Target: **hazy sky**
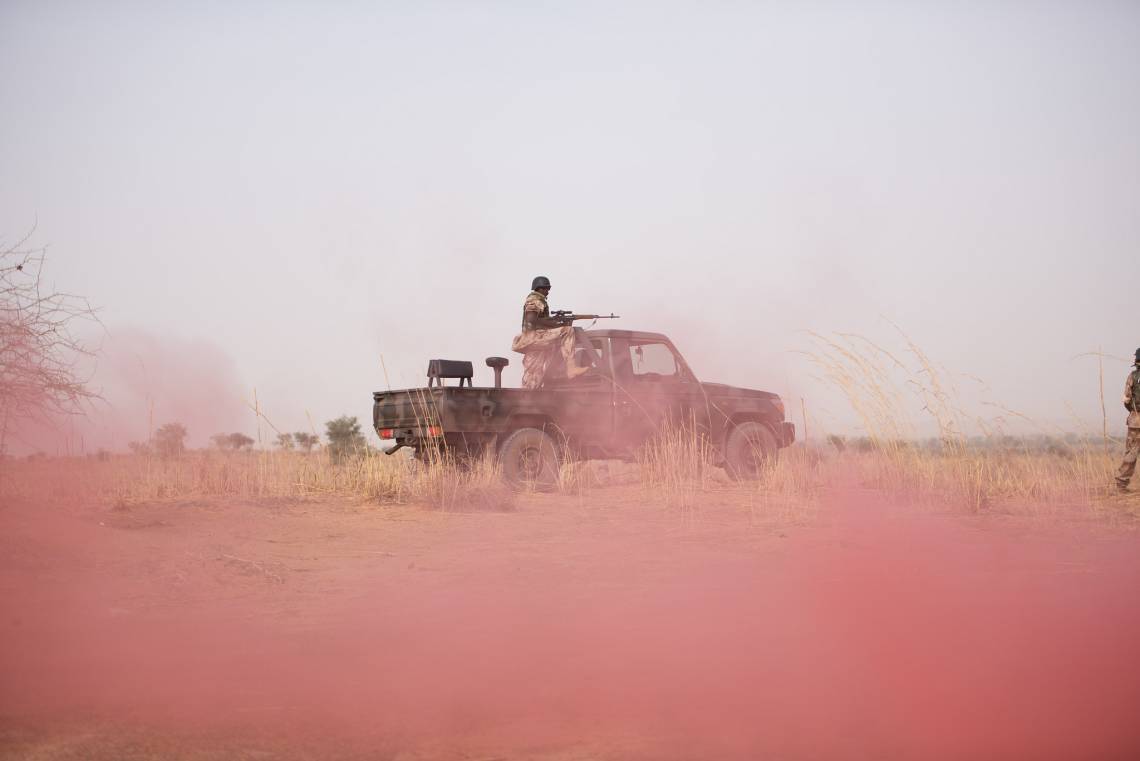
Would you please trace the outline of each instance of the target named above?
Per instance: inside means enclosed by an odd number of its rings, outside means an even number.
[[[622,327],[670,333],[702,377],[800,395],[820,419],[844,420],[840,398],[809,380],[802,329],[856,332],[890,342],[893,320],[948,369],[986,379],[994,397],[1041,420],[1100,419],[1095,362],[1072,357],[1097,348],[1126,357],[1140,344],[1136,299],[1140,238],[1140,4],[1132,2],[648,3],[214,3],[8,2],[0,6],[0,238],[17,238],[38,219],[37,243],[50,245],[49,278],[102,307],[108,356],[97,375],[118,415],[99,434],[119,448],[146,427],[144,398],[154,399],[156,419],[187,417],[197,444],[219,430],[254,430],[240,404],[254,393],[276,424],[292,431],[346,412],[370,420],[371,390],[383,387],[382,354],[393,386],[419,384],[429,357],[471,358],[486,383],[485,355],[510,356],[509,381],[517,382],[520,356],[508,351],[532,276],[551,276],[553,306],[620,313]],[[1126,364],[1107,363],[1111,423],[1120,427],[1118,395]],[[197,419],[187,408],[202,404],[217,414]]]

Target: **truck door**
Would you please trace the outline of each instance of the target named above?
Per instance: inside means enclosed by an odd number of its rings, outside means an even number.
[[[618,435],[627,446],[636,447],[666,425],[707,427],[707,411],[699,384],[674,347],[662,338],[613,339],[613,358],[615,369],[615,391]]]
[[[605,337],[589,337],[594,350],[594,371],[573,380],[555,384],[551,387],[557,395],[559,412],[555,415],[564,433],[595,456],[606,456],[613,451],[615,422],[613,371],[611,361],[610,339]]]

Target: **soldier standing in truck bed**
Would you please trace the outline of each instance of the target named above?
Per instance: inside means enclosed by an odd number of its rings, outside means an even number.
[[[1127,379],[1124,390],[1123,402],[1125,407],[1129,412],[1127,420],[1127,433],[1124,457],[1116,476],[1116,481],[1118,489],[1123,492],[1128,491],[1129,483],[1135,471],[1137,460],[1140,455],[1140,349],[1137,349],[1135,355],[1135,365]]]
[[[585,348],[593,352],[581,331],[550,315],[547,299],[551,286],[549,279],[540,275],[532,280],[532,290],[525,300],[523,308],[522,331],[512,341],[512,350],[523,354],[523,375],[522,384],[524,388],[536,389],[541,387],[550,366],[558,354],[563,358],[566,370],[566,377],[572,379],[588,371],[590,366],[580,367],[574,359],[576,349]]]

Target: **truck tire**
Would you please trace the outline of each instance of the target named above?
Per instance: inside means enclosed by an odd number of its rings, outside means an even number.
[[[741,480],[758,478],[764,470],[776,462],[778,455],[778,447],[775,437],[769,428],[761,423],[748,421],[738,424],[729,432],[725,447],[725,461],[726,469],[731,477]]]
[[[514,489],[532,489],[542,491],[551,491],[557,486],[561,462],[556,441],[544,431],[534,428],[521,428],[510,434],[503,442],[499,449],[498,460],[505,481]]]

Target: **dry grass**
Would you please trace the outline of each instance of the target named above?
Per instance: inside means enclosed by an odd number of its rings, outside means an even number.
[[[850,456],[865,484],[917,500],[954,504],[974,512],[996,507],[1021,510],[1049,507],[1074,506],[1096,508],[1110,492],[1117,460],[1097,446],[1085,445],[1068,455],[1042,451],[994,449],[966,446],[940,452],[894,449]]]
[[[686,519],[696,518],[710,497],[727,498],[747,506],[757,523],[808,520],[816,511],[822,494],[835,490],[869,488],[912,503],[948,505],[969,511],[1039,512],[1073,506],[1097,511],[1118,499],[1109,495],[1117,457],[1092,441],[1058,452],[1030,448],[963,446],[937,449],[897,443],[860,451],[823,450],[798,444],[782,451],[778,460],[755,481],[735,482],[714,464],[707,440],[686,428],[668,428],[648,443],[636,464],[570,463],[562,467],[559,491],[597,502],[608,485],[638,482],[643,500]],[[228,453],[204,450],[169,459],[133,455],[6,462],[0,470],[0,497],[54,501],[94,501],[124,506],[158,500],[230,497],[247,499],[349,497],[391,504],[416,503],[451,511],[512,509],[514,498],[493,461],[485,458],[463,466],[447,462],[424,464],[399,454],[391,457],[375,453],[336,462],[323,453],[266,452]]]
[[[715,464],[716,452],[710,441],[693,425],[667,426],[640,450],[638,462],[643,498],[667,511],[674,511],[684,520],[696,519],[711,497],[718,501],[728,500],[746,506],[754,523],[784,523],[808,521],[816,513],[820,491],[826,483],[820,468],[821,458],[815,451],[799,446],[787,449],[754,481],[736,481]]]
[[[99,501],[123,506],[160,500],[229,497],[250,499],[283,498],[357,497],[384,503],[424,503],[441,510],[509,509],[514,503],[492,462],[479,461],[466,468],[445,461],[426,466],[400,454],[389,456],[376,452],[336,460],[324,452],[310,454],[282,451],[224,453],[215,451],[198,451],[171,458],[119,454],[106,458],[73,458],[6,463],[0,485],[0,495],[38,500]]]
[[[1109,491],[1119,456],[1107,446],[1084,436],[1069,444],[1042,446],[1042,442],[1069,439],[1061,431],[1048,431],[1024,415],[994,402],[982,402],[993,414],[988,417],[967,412],[959,399],[953,375],[933,362],[910,338],[900,331],[906,351],[895,353],[861,336],[811,334],[816,349],[806,354],[827,382],[844,396],[861,420],[868,451],[842,454],[863,484],[914,500],[952,504],[974,512],[995,507],[1030,511],[1074,506],[1099,509]],[[915,418],[938,432],[935,438],[920,444]],[[1012,423],[1038,431],[1035,435],[1015,437],[1005,434]]]
[[[656,499],[665,509],[677,509],[687,513],[697,510],[702,495],[724,481],[723,473],[712,465],[713,451],[708,439],[695,427],[683,424],[667,427],[649,440],[639,453],[640,478],[647,499]]]

